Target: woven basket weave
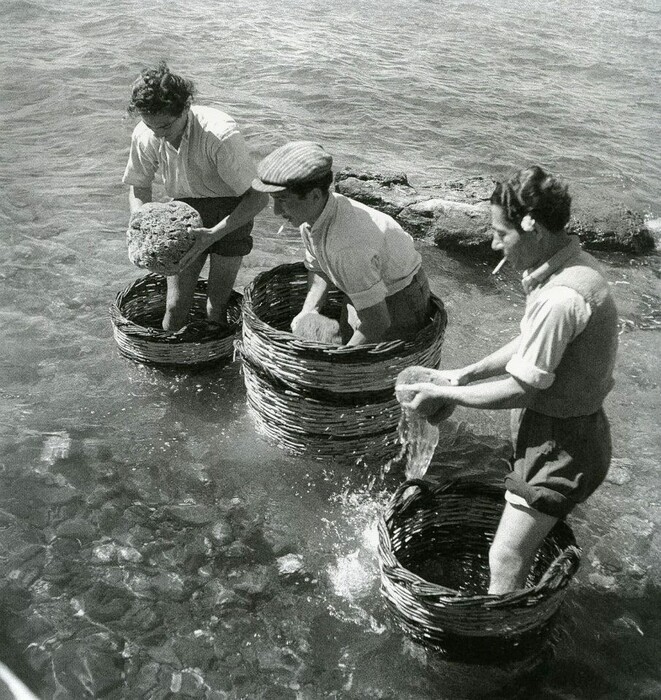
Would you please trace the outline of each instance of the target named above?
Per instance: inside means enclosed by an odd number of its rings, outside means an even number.
[[[244,359],[242,366],[250,410],[258,430],[277,445],[296,455],[306,454],[322,459],[328,457],[340,462],[353,463],[368,457],[370,462],[384,463],[398,451],[397,427],[400,413],[399,404],[394,398],[385,403],[359,402],[353,405],[338,402],[333,396],[326,393],[323,399],[303,394],[277,382]]]
[[[114,337],[122,354],[136,361],[149,364],[184,365],[194,365],[209,364],[233,358],[235,335],[240,328],[242,296],[237,291],[232,292],[228,308],[229,329],[221,332],[208,324],[206,315],[207,279],[198,280],[187,326],[176,332],[162,331],[161,324],[165,311],[167,287],[165,277],[150,273],[129,285],[118,294],[110,309]]]
[[[439,653],[443,658],[470,663],[505,663],[543,652],[570,581],[579,565],[580,553],[571,530],[565,522],[558,522],[540,547],[525,589],[503,595],[486,595],[489,573],[488,552],[503,510],[503,486],[465,479],[458,479],[437,484],[428,480],[410,480],[400,485],[382,514],[379,524],[379,554],[381,573],[381,591],[397,625],[414,640]]]
[[[301,262],[278,266],[255,277],[244,291],[243,353],[248,360],[261,367],[272,376],[297,389],[328,390],[336,393],[375,392],[392,391],[395,377],[405,368],[411,365],[435,367],[439,364],[447,317],[442,300],[432,296],[433,315],[431,323],[421,330],[412,341],[399,340],[350,348],[342,348],[295,337],[290,331],[291,320],[301,310],[307,291],[307,271]],[[325,314],[331,317],[339,318],[341,293],[330,293]]]
[[[433,296],[433,314],[431,322],[410,341],[401,340],[352,348],[345,348],[297,338],[289,330],[291,320],[300,311],[307,292],[307,271],[301,262],[279,266],[258,275],[244,290],[242,342],[236,344],[241,356],[249,406],[260,431],[278,445],[294,453],[353,463],[362,458],[381,463],[396,455],[399,447],[397,431],[401,411],[394,394],[395,381],[400,371],[411,364],[435,366],[439,363],[447,317],[441,300]],[[340,316],[342,295],[334,290],[329,296],[324,313],[334,319]]]

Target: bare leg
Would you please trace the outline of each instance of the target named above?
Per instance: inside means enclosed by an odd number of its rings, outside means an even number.
[[[535,510],[506,502],[505,508],[489,553],[489,559],[491,577],[488,594],[503,594],[525,587],[526,579],[539,546],[558,519]]]
[[[208,283],[207,315],[209,320],[221,324],[228,324],[227,309],[231,293],[243,258],[239,256],[233,257],[226,257],[211,253]]]
[[[179,274],[167,277],[167,287],[166,310],[162,325],[165,330],[176,331],[185,326],[192,303],[198,278],[206,259],[206,254],[202,254]]]

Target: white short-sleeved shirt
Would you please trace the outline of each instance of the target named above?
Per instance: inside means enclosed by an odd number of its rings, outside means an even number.
[[[254,164],[236,123],[230,116],[215,108],[202,106],[191,106],[180,146],[177,150],[163,138],[159,138],[141,121],[133,131],[128,161],[122,183],[138,187],[151,187],[159,169],[167,194],[173,198],[190,197],[229,197],[240,196],[249,189],[256,174]]]
[[[554,371],[559,365],[566,348],[586,327],[591,315],[590,304],[575,290],[565,286],[544,287],[544,282],[568,260],[576,254],[576,248],[581,246],[577,239],[572,239],[570,243],[537,269],[524,272],[522,283],[527,295],[525,312],[520,324],[520,341],[518,349],[506,366],[506,372],[525,383],[538,389],[545,389],[551,386],[555,378]]]
[[[361,310],[375,305],[408,286],[421,266],[421,256],[415,248],[413,238],[402,229],[392,217],[339,194],[331,192],[326,206],[312,227],[304,223],[300,228],[305,250],[305,265],[309,270],[322,272],[328,276],[332,283],[347,295],[356,309]]]

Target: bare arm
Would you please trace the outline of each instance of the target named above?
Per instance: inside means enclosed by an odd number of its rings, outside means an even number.
[[[404,385],[397,388],[402,392],[411,392],[415,395],[411,400],[402,404],[405,407],[419,411],[424,415],[433,415],[446,405],[451,404],[480,409],[499,409],[520,408],[529,406],[537,393],[536,389],[510,376],[496,381],[464,386],[442,386],[430,383],[420,383]]]
[[[471,381],[476,381],[504,374],[506,365],[513,356],[518,348],[520,341],[520,337],[518,336],[507,344],[481,360],[471,365]]]
[[[209,230],[210,233],[207,247],[217,242],[230,232],[253,220],[258,213],[265,208],[268,202],[268,194],[250,188],[243,196],[241,201],[237,206],[230,214]]]
[[[477,381],[505,374],[505,367],[518,348],[520,340],[519,335],[517,337],[493,353],[479,361],[459,369],[451,370],[438,370],[440,376],[448,380],[452,385],[465,385]]]
[[[346,346],[356,346],[371,343],[379,342],[392,323],[385,299],[377,304],[356,312],[360,321],[360,328],[354,331]]]
[[[308,291],[301,311],[307,313],[313,311],[319,312],[323,306],[328,292],[332,284],[327,276],[322,272],[308,270]]]
[[[140,188],[134,186],[130,186],[129,191],[129,201],[130,213],[132,214],[140,208],[144,204],[152,201],[153,195],[151,187]]]
[[[329,279],[323,272],[308,270],[307,289],[307,294],[300,312],[294,318],[291,323],[292,332],[296,333],[297,327],[301,319],[308,314],[313,313],[319,313],[324,304],[328,291],[332,285]]]
[[[252,220],[266,205],[268,201],[268,195],[250,188],[243,196],[242,200],[231,213],[212,228],[196,228],[191,231],[196,234],[196,241],[193,246],[180,261],[180,268],[183,269],[204,252],[209,247],[220,240],[229,233]]]

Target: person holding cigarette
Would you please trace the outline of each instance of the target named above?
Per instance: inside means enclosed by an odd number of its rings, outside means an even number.
[[[330,190],[333,181],[332,156],[319,145],[309,141],[294,141],[277,148],[257,165],[258,178],[253,181],[253,189],[271,194],[275,213],[299,228],[305,248],[305,264],[308,270],[308,291],[301,312],[292,320],[291,329],[296,335],[310,319],[323,323],[321,312],[329,289],[336,287],[344,293],[345,299],[340,327],[342,343],[348,347],[397,339],[411,339],[430,319],[430,290],[420,255],[411,236],[390,216]]]
[[[522,283],[526,296],[526,306],[518,337],[478,362],[456,370],[434,372],[450,384],[414,383],[399,386],[402,405],[420,412],[433,422],[447,415],[448,408],[456,405],[484,409],[512,409],[513,458],[506,482],[506,505],[490,550],[490,594],[502,594],[524,587],[536,551],[554,524],[589,497],[605,479],[611,456],[610,430],[602,405],[613,384],[613,372],[618,342],[618,313],[608,285],[595,259],[581,249],[578,238],[566,232],[572,202],[566,186],[555,176],[536,166],[521,170],[496,186],[491,198],[493,249],[502,251],[505,260],[523,273]]]

